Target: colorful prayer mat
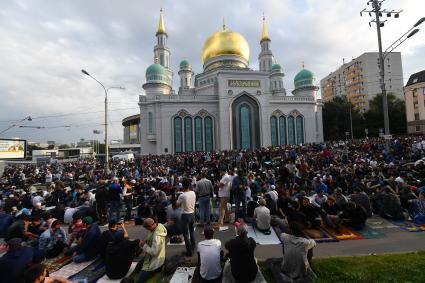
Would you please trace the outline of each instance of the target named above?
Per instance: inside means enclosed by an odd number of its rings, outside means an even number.
[[[421,232],[425,231],[425,229],[418,225],[410,221],[404,220],[399,221],[393,220],[388,219],[389,222],[395,225],[401,229],[410,232]]]
[[[385,234],[366,225],[362,230],[356,231],[357,233],[361,235],[366,239],[374,239],[386,237],[386,235]]]
[[[319,243],[324,242],[336,242],[339,240],[335,238],[330,234],[323,229],[324,228],[318,227],[320,228],[308,228],[303,230],[304,233],[308,238],[313,239],[317,242]]]
[[[323,227],[324,230],[330,234],[335,238],[339,240],[356,240],[363,239],[365,238],[361,235],[344,226],[340,226],[340,228],[338,232],[334,229],[329,227]]]
[[[54,272],[55,272],[64,266],[72,262],[72,256],[61,256],[59,257],[58,257],[46,260],[44,263],[46,266],[49,273],[50,274],[52,274]]]
[[[53,277],[61,277],[68,278],[73,275],[76,274],[81,271],[95,261],[93,260],[94,261],[90,261],[79,263],[72,262],[64,266],[55,272],[54,272],[51,274],[49,274]]]

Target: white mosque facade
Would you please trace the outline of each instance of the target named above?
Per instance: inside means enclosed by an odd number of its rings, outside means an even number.
[[[303,68],[294,78],[295,89],[290,93],[286,92],[283,82],[284,74],[280,65],[276,63],[270,48],[270,39],[264,17],[260,43],[259,70],[254,70],[249,67],[249,45],[241,34],[228,30],[223,24],[223,30],[212,34],[205,42],[202,53],[203,72],[195,75],[188,60],[181,61],[178,73],[180,84],[178,90],[173,90],[172,84],[173,72],[170,65],[170,50],[167,44],[167,35],[161,10],[157,34],[157,43],[154,49],[154,63],[146,69],[146,82],[143,86],[146,95],[139,95],[141,154],[164,154],[201,151],[243,149],[250,150],[262,147],[323,142],[322,113],[322,101],[317,96],[318,89],[313,73]]]

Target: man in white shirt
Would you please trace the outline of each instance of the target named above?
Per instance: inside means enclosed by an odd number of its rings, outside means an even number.
[[[195,213],[196,193],[190,190],[191,180],[187,178],[185,178],[182,183],[183,183],[183,193],[178,197],[177,202],[177,206],[182,208],[181,224],[182,232],[184,237],[186,250],[185,256],[189,257],[193,257],[193,251],[196,245],[194,233]]]
[[[225,216],[229,214],[229,212],[227,204],[229,203],[230,199],[230,191],[232,184],[232,180],[231,176],[229,176],[225,170],[220,170],[221,179],[219,184],[219,188],[218,195],[220,199],[220,212],[219,225],[223,225],[224,220]]]
[[[198,243],[198,264],[200,267],[200,275],[202,280],[210,282],[221,282],[221,273],[222,271],[220,261],[222,253],[221,248],[221,242],[217,239],[213,239],[214,230],[210,227],[206,227],[204,230],[204,234],[205,240]]]
[[[255,220],[255,228],[265,234],[268,235],[271,233],[270,229],[270,225],[271,219],[270,210],[265,206],[266,204],[266,200],[262,198],[259,202],[260,206],[256,208],[255,208],[253,217]]]

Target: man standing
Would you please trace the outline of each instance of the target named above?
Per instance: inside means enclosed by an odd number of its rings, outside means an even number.
[[[185,242],[186,250],[185,256],[189,257],[193,257],[193,251],[195,247],[194,227],[195,217],[195,210],[196,196],[194,192],[190,190],[191,179],[185,178],[182,183],[183,187],[183,193],[179,197],[177,201],[177,205],[182,207],[182,214],[181,218],[182,226],[182,231],[184,238]]]
[[[136,283],[142,283],[146,282],[157,272],[161,269],[165,261],[165,239],[167,235],[167,231],[163,225],[155,222],[152,218],[145,219],[143,224],[144,228],[148,230],[147,241],[141,240],[140,245],[145,254],[141,262],[143,262],[143,266],[140,272]]]
[[[196,185],[196,191],[198,195],[200,219],[200,224],[204,226],[205,222],[209,225],[210,225],[210,217],[211,213],[210,200],[213,196],[213,186],[211,182],[211,181],[206,178],[206,173],[204,172],[203,171],[201,180],[198,181]]]
[[[233,178],[232,187],[233,194],[235,205],[235,221],[240,218],[241,218],[245,219],[246,213],[246,192],[247,182],[244,176],[244,172],[239,172],[238,175]],[[242,206],[241,208],[241,204],[242,202]]]
[[[113,177],[113,183],[109,185],[108,194],[108,202],[109,210],[108,221],[114,220],[118,221],[120,220],[121,202],[121,198],[122,190],[117,177]]]
[[[230,199],[230,189],[232,185],[231,178],[225,170],[221,169],[220,172],[221,177],[222,177],[219,184],[219,190],[218,194],[220,199],[220,214],[219,225],[223,225],[224,219],[229,213],[229,211],[227,205],[229,203]]]

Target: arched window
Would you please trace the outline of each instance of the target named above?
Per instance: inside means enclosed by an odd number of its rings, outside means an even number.
[[[291,145],[295,144],[295,127],[294,118],[293,116],[289,116],[288,119],[288,143]]]
[[[153,114],[152,112],[148,112],[148,132],[149,134],[153,134],[154,130],[153,132]]]
[[[287,141],[286,132],[286,120],[285,116],[280,116],[279,119],[279,131],[280,145],[286,145]]]
[[[277,135],[278,133],[277,122],[277,118],[274,116],[273,115],[270,119],[271,133],[271,145],[274,146],[278,146],[278,139]]]
[[[195,137],[195,151],[203,151],[203,133],[202,122],[202,118],[198,116],[194,119]]]
[[[212,151],[213,149],[213,122],[211,117],[207,116],[204,120],[205,138],[205,151]]]
[[[182,130],[182,118],[178,117],[175,117],[174,120],[174,141],[175,151],[176,153],[180,153],[183,151],[182,146],[182,137],[183,139]]]
[[[296,118],[296,128],[297,136],[296,141],[297,139],[297,144],[300,144],[304,143],[304,134],[303,117],[300,115],[299,114]]]
[[[240,108],[239,112],[239,116],[241,131],[241,148],[244,149],[250,149],[251,147],[251,109],[246,105],[242,105]]]
[[[185,125],[185,150],[186,152],[190,152],[193,151],[192,131],[192,118],[190,117],[185,117],[184,121]]]

